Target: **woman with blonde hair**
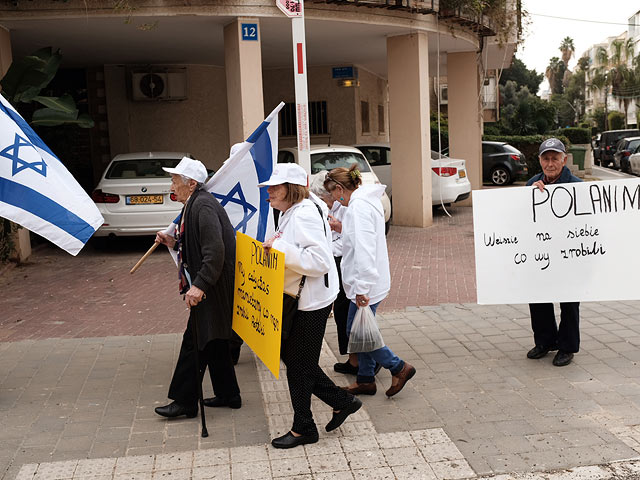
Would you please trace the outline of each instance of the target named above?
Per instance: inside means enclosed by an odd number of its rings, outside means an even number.
[[[358,308],[370,307],[374,313],[382,300],[388,295],[390,288],[390,276],[388,255],[385,234],[384,212],[380,199],[385,189],[385,185],[362,185],[362,178],[356,164],[348,168],[337,168],[330,171],[325,180],[324,185],[334,198],[347,208],[342,223],[342,260],[341,264],[342,278],[345,292],[350,301],[347,328],[349,333]],[[390,370],[392,377],[391,387],[385,393],[390,397],[397,394],[416,373],[415,368],[395,355],[386,345],[371,352],[358,352],[358,375],[355,383],[345,388],[354,395],[363,394],[372,395],[376,393],[375,374],[376,362]]]

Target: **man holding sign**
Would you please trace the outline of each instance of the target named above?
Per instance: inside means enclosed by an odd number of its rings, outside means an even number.
[[[579,331],[579,302],[560,303],[561,317],[559,328],[556,323],[553,303],[547,303],[529,304],[535,346],[526,354],[529,359],[539,359],[547,355],[548,351],[559,350],[552,361],[555,366],[564,366],[569,364],[579,349],[580,338]],[[539,160],[543,171],[527,181],[527,186],[537,187],[541,192],[545,192],[545,185],[581,182],[579,178],[575,177],[566,166],[567,156],[564,144],[559,139],[551,138],[544,141],[539,148]]]

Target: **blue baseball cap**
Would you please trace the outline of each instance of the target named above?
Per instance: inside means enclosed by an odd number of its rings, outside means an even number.
[[[539,150],[539,155],[541,155],[547,151],[551,150],[557,152],[566,153],[565,145],[561,141],[556,138],[549,138],[541,143]]]

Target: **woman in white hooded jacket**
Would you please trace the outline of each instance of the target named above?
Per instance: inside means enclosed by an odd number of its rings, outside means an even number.
[[[263,243],[264,250],[274,248],[285,254],[285,268],[284,291],[291,297],[299,296],[296,314],[287,337],[282,342],[281,357],[287,368],[287,378],[294,414],[293,426],[287,434],[272,440],[272,445],[277,448],[289,448],[318,441],[318,433],[311,411],[311,394],[315,395],[333,408],[333,417],[324,429],[331,431],[339,427],[348,416],[359,409],[362,403],[351,394],[336,386],[318,365],[327,319],[339,289],[337,272],[331,249],[331,231],[327,223],[326,214],[321,211],[320,206],[309,199],[307,173],[298,164],[279,164],[274,168],[271,178],[259,186],[268,186],[270,205],[281,212],[277,230],[274,236]]]
[[[343,255],[341,265],[342,279],[346,296],[351,301],[346,328],[350,331],[357,309],[369,306],[374,313],[382,300],[387,296],[390,289],[390,276],[388,255],[385,234],[384,214],[380,198],[385,189],[384,185],[362,185],[361,175],[355,163],[350,169],[338,168],[331,170],[325,181],[325,187],[332,195],[335,200],[348,207],[342,222]],[[346,388],[351,394],[376,394],[375,373],[376,362],[390,370],[392,377],[391,387],[385,393],[390,397],[401,391],[407,381],[415,375],[415,368],[395,355],[387,346],[370,352],[358,353],[358,375],[355,383]]]

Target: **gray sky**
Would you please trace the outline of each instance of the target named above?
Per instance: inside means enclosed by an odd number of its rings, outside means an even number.
[[[523,0],[523,9],[529,12],[529,24],[525,31],[524,44],[519,47],[516,56],[524,62],[529,69],[536,69],[538,73],[543,73],[552,56],[561,56],[559,46],[563,38],[567,36],[573,38],[576,51],[575,56],[570,63],[570,68],[573,69],[578,58],[593,44],[602,42],[606,37],[618,35],[627,29],[628,18],[640,9],[640,1],[636,0]],[[565,18],[550,18],[549,16]]]

